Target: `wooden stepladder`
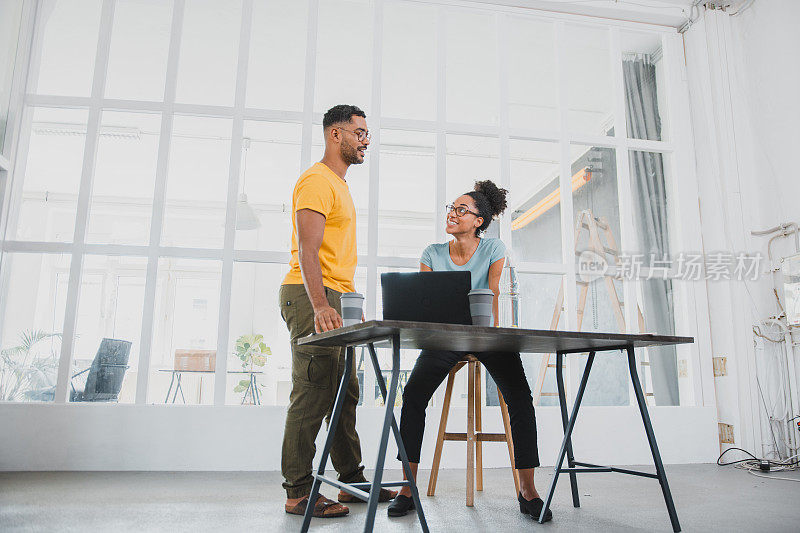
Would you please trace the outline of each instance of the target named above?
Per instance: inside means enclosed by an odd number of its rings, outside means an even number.
[[[605,217],[594,217],[590,209],[578,212],[574,232],[575,252],[577,257],[588,249],[606,260],[609,267],[619,266],[619,251],[613,234]],[[601,279],[605,285],[620,332],[626,332],[625,316],[623,310],[624,303],[620,299],[614,279],[614,272],[607,270],[604,275],[590,281],[578,279],[576,284],[579,288],[577,311],[577,331],[581,330],[589,287],[591,283],[599,283]],[[543,354],[533,396],[534,405],[538,405],[542,396],[557,397],[558,393],[542,391],[548,368],[553,368],[557,366],[550,362],[552,354]],[[640,360],[640,369],[642,386],[646,401],[652,405],[654,398],[652,390],[652,379],[648,351],[644,348]],[[560,286],[549,330],[556,330],[563,310],[564,296],[564,282]],[[644,332],[644,318],[637,304],[638,323],[640,332]],[[586,229],[587,239],[586,247],[582,248],[579,241]],[[601,239],[601,230],[605,235],[605,244]]]

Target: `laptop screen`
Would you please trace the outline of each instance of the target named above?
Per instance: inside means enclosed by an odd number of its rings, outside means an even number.
[[[438,272],[387,273],[381,274],[381,282],[383,301],[383,320],[391,320],[460,324],[472,324],[468,295],[471,288],[471,274],[467,271],[442,271]]]

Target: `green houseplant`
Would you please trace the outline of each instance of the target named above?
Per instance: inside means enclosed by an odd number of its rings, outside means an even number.
[[[266,363],[266,356],[271,355],[271,350],[263,341],[263,335],[258,334],[252,335],[242,335],[236,340],[235,347],[235,355],[240,359],[243,371],[248,372],[252,372],[254,367],[263,367]],[[234,389],[234,392],[243,392],[247,390],[251,383],[251,379],[243,379],[238,382]]]
[[[35,397],[38,393],[54,385],[54,380],[58,362],[57,353],[51,350],[49,346],[45,347],[44,341],[54,338],[61,338],[61,333],[51,333],[40,330],[25,330],[20,335],[18,345],[0,351],[0,401],[18,401],[44,399]]]

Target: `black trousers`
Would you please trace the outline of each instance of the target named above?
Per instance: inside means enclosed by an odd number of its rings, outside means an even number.
[[[514,448],[515,464],[516,469],[534,468],[540,465],[538,454],[537,434],[535,416],[530,388],[526,379],[519,353],[509,352],[484,352],[473,354],[486,368],[495,381],[508,407]],[[425,423],[425,410],[435,391],[458,361],[463,358],[465,352],[421,350],[404,390],[400,426],[400,432],[410,462],[419,463]]]

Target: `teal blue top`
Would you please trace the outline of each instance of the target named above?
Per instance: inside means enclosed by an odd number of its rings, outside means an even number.
[[[449,248],[449,243],[431,244],[423,251],[420,262],[435,271],[470,271],[471,277],[472,289],[489,289],[488,280],[489,267],[498,260],[504,258],[506,249],[504,243],[498,238],[482,238],[472,256],[466,264],[461,266],[455,264],[450,257]]]

